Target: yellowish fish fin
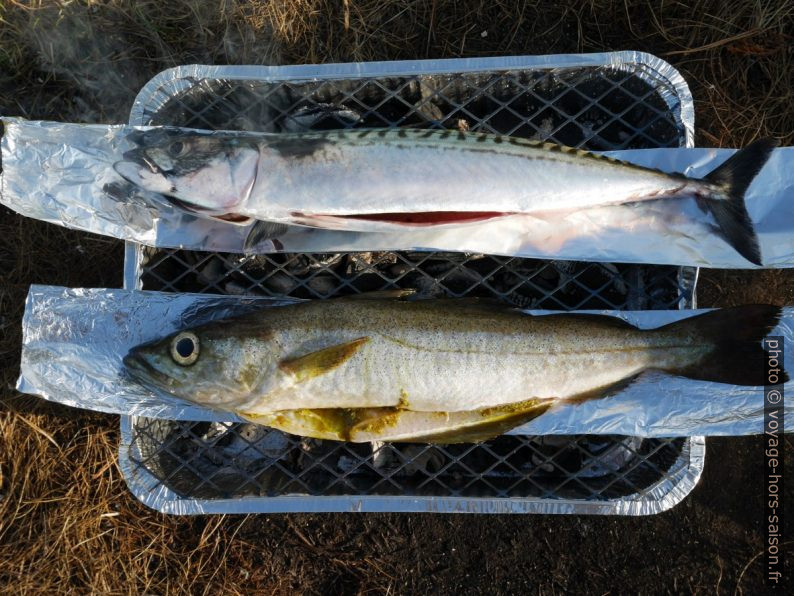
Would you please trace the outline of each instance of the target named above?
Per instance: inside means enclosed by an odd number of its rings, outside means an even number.
[[[416,442],[438,444],[477,443],[489,440],[505,433],[512,429],[527,423],[545,413],[555,404],[555,400],[537,400],[533,399],[518,403],[468,412],[455,412],[447,413],[448,420],[447,424],[448,428],[441,428],[419,435],[394,439],[394,442]],[[478,415],[481,420],[475,420]]]
[[[335,409],[307,409],[285,410],[263,413],[235,412],[241,417],[253,423],[271,427],[292,434],[326,440],[349,441],[349,430],[356,420],[355,415],[355,410],[337,408]]]
[[[555,404],[555,400],[541,399],[533,399],[522,402],[478,410],[454,412],[419,412],[389,407],[375,408],[283,410],[260,414],[243,412],[236,412],[243,418],[251,422],[271,427],[292,434],[320,439],[359,442],[370,442],[376,440],[395,442],[442,443],[481,442],[502,434],[541,415]]]
[[[294,376],[299,383],[329,372],[342,364],[350,358],[365,344],[369,341],[369,337],[365,336],[346,343],[336,345],[313,352],[300,357],[281,361],[278,366],[281,370]]]

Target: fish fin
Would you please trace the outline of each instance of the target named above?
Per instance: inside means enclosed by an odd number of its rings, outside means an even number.
[[[250,422],[277,429],[290,434],[305,436],[318,439],[344,441],[348,440],[349,429],[355,421],[355,410],[351,410],[339,408],[331,408],[327,409],[309,409],[279,410],[265,413],[235,412],[240,417]]]
[[[160,197],[170,204],[172,206],[183,210],[190,213],[196,214],[203,217],[223,219],[224,215],[215,215],[209,212],[209,210],[198,205],[188,202],[167,194],[160,194]],[[120,164],[125,162],[116,162]]]
[[[247,252],[256,247],[260,242],[278,237],[284,235],[290,229],[287,225],[282,223],[262,220],[256,220],[249,230],[244,242],[243,250]]]
[[[616,395],[624,390],[635,382],[639,377],[643,375],[643,372],[630,376],[608,385],[604,386],[579,394],[568,397],[563,400],[565,403],[576,404],[583,403],[595,399],[600,399]]]
[[[350,440],[357,442],[380,440],[390,442],[408,442],[446,444],[482,442],[500,435],[541,415],[554,405],[555,400],[541,399],[531,399],[522,402],[470,411],[456,412],[422,412],[392,408],[382,408],[382,414],[373,409],[370,414],[354,424],[349,431]],[[445,431],[444,426],[454,427]]]
[[[551,316],[570,317],[575,318],[576,321],[589,321],[605,325],[619,329],[632,329],[636,331],[637,327],[628,322],[623,319],[616,316],[605,315],[590,313],[583,313],[572,312],[559,315],[553,315]]]
[[[738,151],[725,162],[706,176],[705,180],[719,187],[726,193],[726,197],[706,200],[707,207],[714,217],[723,235],[729,244],[747,260],[757,265],[762,266],[760,250],[753,224],[745,205],[744,193],[769,158],[773,149],[779,145],[776,139],[760,139]]]
[[[299,383],[329,372],[342,364],[351,357],[365,344],[369,341],[369,337],[365,336],[351,341],[312,352],[296,358],[283,360],[278,364],[279,369],[293,375]]]
[[[339,297],[338,300],[358,300],[403,299],[407,298],[416,294],[417,290],[414,288],[397,288],[391,289],[364,292],[357,294]]]
[[[513,310],[521,310],[520,306],[491,297],[468,297],[456,298],[444,297],[437,299],[437,302],[442,305],[445,309],[452,310],[458,309],[463,310],[497,313]]]
[[[714,349],[708,354],[692,365],[676,370],[665,371],[693,379],[748,386],[760,386],[765,384],[768,365],[768,355],[760,343],[778,323],[782,312],[780,307],[771,305],[746,305],[712,311],[666,325],[660,329],[674,330],[700,338],[704,338],[714,344]],[[789,380],[789,376],[784,370],[779,376],[781,384]]]
[[[324,135],[319,135],[310,133],[304,134],[299,133],[291,135],[275,135],[262,139],[268,148],[278,152],[280,157],[289,160],[297,160],[309,158],[329,147],[334,145],[335,141]]]
[[[420,412],[390,407],[345,409],[341,408],[281,410],[265,413],[235,412],[242,418],[254,423],[275,428],[287,433],[321,439],[357,442],[369,442],[375,440],[395,442],[438,443],[443,444],[480,442],[496,437],[541,415],[554,405],[555,400],[541,399],[531,399],[522,402],[477,410],[458,412]]]

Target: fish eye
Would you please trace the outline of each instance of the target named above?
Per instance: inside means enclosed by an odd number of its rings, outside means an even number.
[[[179,157],[183,155],[186,151],[186,145],[181,141],[174,141],[169,145],[168,150],[169,154],[173,157]]]
[[[181,332],[175,336],[171,342],[170,349],[170,353],[173,360],[178,364],[184,366],[188,366],[192,364],[198,359],[199,353],[199,338],[193,332]]]

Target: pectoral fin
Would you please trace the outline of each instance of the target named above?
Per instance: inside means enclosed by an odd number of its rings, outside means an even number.
[[[346,343],[336,345],[313,352],[297,358],[282,360],[278,365],[281,370],[294,376],[299,383],[329,372],[342,364],[350,358],[365,344],[369,341],[369,337],[365,336]]]

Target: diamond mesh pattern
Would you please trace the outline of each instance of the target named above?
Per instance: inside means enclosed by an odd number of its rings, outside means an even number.
[[[594,501],[654,499],[656,490],[682,465],[688,439],[646,439],[618,436],[535,437],[509,434],[479,445],[351,444],[300,438],[251,424],[173,421],[133,418],[129,458],[149,492],[164,486],[181,498],[209,500],[257,496],[310,495],[318,497],[336,495],[372,496],[396,495],[558,499]],[[145,114],[151,124],[204,128],[279,131],[318,128],[407,126],[468,129],[544,139],[595,150],[684,145],[685,130],[678,116],[675,89],[653,70],[639,64],[633,69],[604,67],[520,70],[335,80],[281,81],[200,79],[181,80],[165,104]],[[461,253],[389,252],[338,254],[281,254],[249,256],[139,247],[139,276],[144,290],[322,298],[398,287],[418,289],[420,296],[487,296],[522,307],[549,309],[659,309],[691,307],[694,288],[694,271],[671,267],[546,261]]]
[[[134,427],[134,439],[130,457],[134,464],[150,472],[150,491],[162,484],[181,496],[206,499],[251,496],[279,496],[287,494],[330,495],[403,495],[507,498],[524,497],[608,500],[632,495],[646,497],[678,460],[685,438],[645,440],[641,438],[611,436],[537,437],[509,434],[478,445],[356,444],[300,438],[251,424],[172,421],[138,418]]]
[[[676,94],[669,82],[647,66],[635,65],[632,69],[609,67],[521,70],[338,80],[278,81],[201,79],[178,91],[165,105],[143,113],[151,125],[180,125],[208,129],[241,129],[267,131],[301,130],[309,117],[323,116],[311,128],[388,127],[406,127],[458,128],[540,139],[550,139],[563,144],[595,150],[683,146],[685,138],[684,128],[677,116]]]

